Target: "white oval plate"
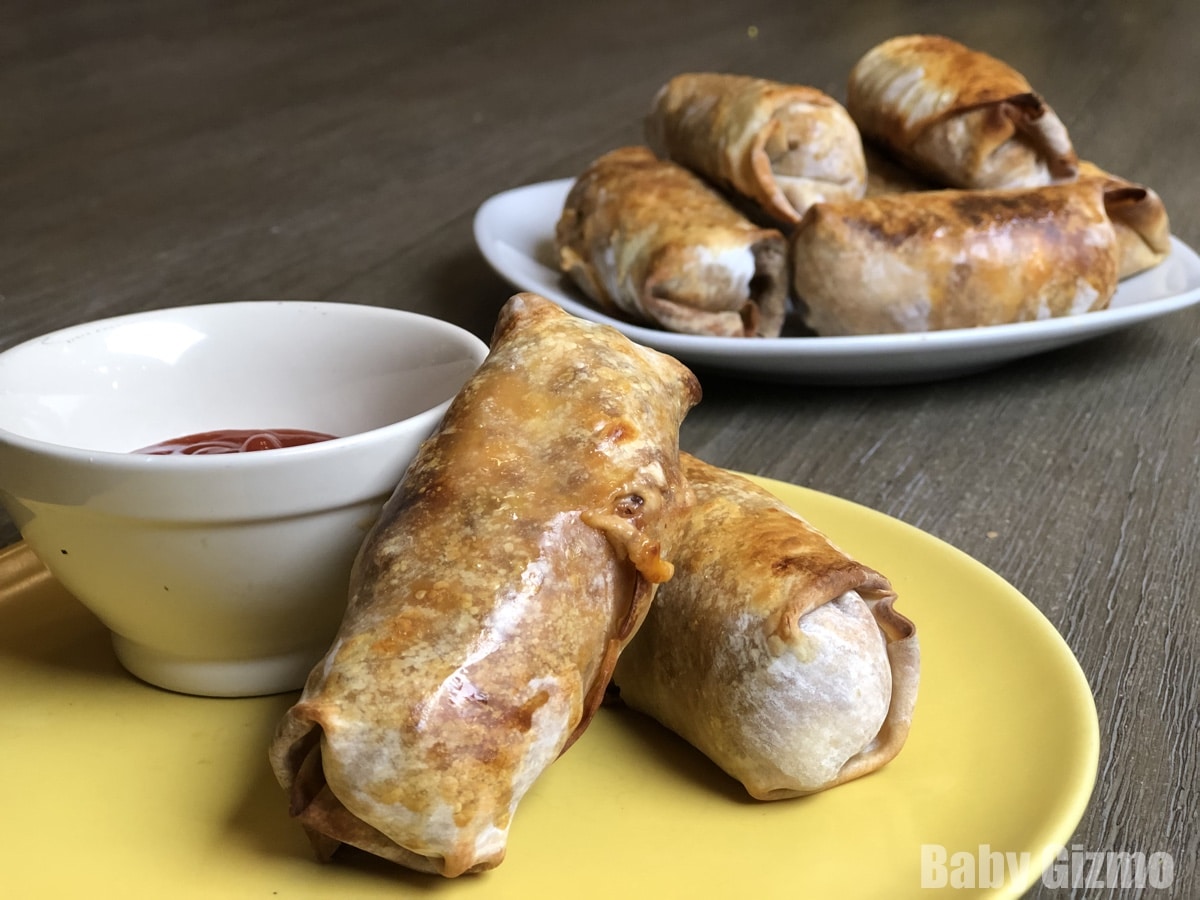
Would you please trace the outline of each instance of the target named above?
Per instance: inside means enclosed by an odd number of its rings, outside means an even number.
[[[1108,309],[1074,316],[985,327],[916,333],[838,337],[791,337],[747,339],[685,335],[634,325],[608,316],[593,307],[558,270],[554,248],[554,228],[573,179],[563,179],[511,189],[491,197],[480,206],[474,220],[474,236],[481,253],[496,272],[517,289],[537,292],[580,317],[614,326],[635,341],[670,354],[691,365],[781,381],[835,384],[879,384],[943,379],[971,373],[1034,354],[1073,344],[1185,308],[1200,301],[1200,258],[1191,248],[1173,236],[1171,256],[1158,267],[1121,282]]]

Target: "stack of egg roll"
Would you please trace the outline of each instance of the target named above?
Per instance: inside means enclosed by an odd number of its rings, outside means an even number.
[[[1064,123],[1022,75],[1002,61],[940,35],[904,35],[874,46],[853,66],[848,83],[847,108],[862,133],[871,165],[868,196],[857,202],[826,205],[811,212],[790,237],[792,283],[800,316],[817,334],[838,335],[922,331],[1003,324],[1079,314],[1107,308],[1120,281],[1161,262],[1170,250],[1166,211],[1155,192],[1107,174],[1079,159]]]
[[[351,575],[349,603],[337,637],[276,729],[269,759],[291,809],[322,860],[347,844],[407,867],[448,877],[495,868],[503,859],[517,806],[541,773],[586,732],[616,673],[623,698],[683,735],[762,800],[790,797],[828,788],[878,769],[898,753],[908,731],[920,665],[914,627],[893,609],[894,593],[885,577],[849,558],[765,491],[679,451],[679,424],[700,395],[696,377],[675,359],[635,344],[610,327],[574,318],[543,297],[519,293],[501,310],[488,358],[453,401],[441,425],[424,444],[363,543]]]
[[[687,334],[732,337],[775,337],[781,334],[787,306],[788,280],[785,229],[798,222],[815,202],[863,196],[866,188],[866,170],[860,134],[844,108],[818,89],[737,75],[699,73],[676,76],[659,90],[645,124],[648,146],[618,148],[593,161],[573,184],[555,231],[560,268],[599,308],[642,324]]]
[[[597,159],[578,180],[565,203],[556,234],[561,269],[594,303],[642,324],[688,334],[769,338],[802,331],[818,335],[876,334],[976,327],[1080,314],[1107,308],[1120,281],[1161,263],[1170,252],[1169,221],[1158,194],[1080,159],[1064,122],[1021,73],[999,59],[940,35],[913,34],[895,37],[867,50],[849,72],[846,107],[816,88],[741,75],[704,72],[679,74],[660,87],[644,123],[647,147],[625,147]]]

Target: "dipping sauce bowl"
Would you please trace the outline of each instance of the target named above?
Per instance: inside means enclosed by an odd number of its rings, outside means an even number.
[[[429,316],[355,303],[248,301],[163,309],[77,325],[26,342],[0,354],[0,499],[30,548],[62,584],[109,627],[118,659],[129,672],[154,685],[184,693],[226,697],[268,694],[299,688],[332,639],[345,608],[350,568],[361,542],[422,442],[434,430],[448,404],[486,355],[487,345],[466,330]],[[317,432],[334,438],[257,452],[152,455],[132,452],[174,438],[215,431],[284,429]]]

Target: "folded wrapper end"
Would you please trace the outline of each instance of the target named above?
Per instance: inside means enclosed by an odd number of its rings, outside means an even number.
[[[1138,204],[1144,201],[1149,194],[1145,187],[1131,185],[1105,189],[1104,196],[1105,205],[1109,209],[1111,215],[1112,208],[1118,208],[1126,204]]]
[[[504,852],[479,862],[468,846],[460,852],[441,857],[425,856],[398,845],[382,832],[366,823],[350,812],[328,786],[323,767],[321,742],[323,735],[320,710],[314,704],[303,702],[293,707],[282,722],[272,746],[271,763],[277,778],[289,797],[289,813],[302,827],[318,860],[323,863],[329,863],[343,845],[348,845],[415,870],[451,878],[494,868],[503,860]]]
[[[754,337],[759,331],[759,317],[757,308],[749,301],[739,310],[708,312],[699,312],[694,308],[654,293],[652,285],[642,298],[642,305],[658,324],[670,331],[720,337]]]
[[[774,133],[783,130],[783,124],[774,118],[753,137],[748,154],[742,163],[746,171],[741,175],[745,182],[757,187],[755,199],[772,219],[788,227],[796,225],[806,210],[799,210],[794,207],[777,182],[767,147],[770,141],[779,137]]]
[[[1089,161],[1080,161],[1079,179],[1097,181],[1102,184],[1105,211],[1116,230],[1120,254],[1119,278],[1124,279],[1156,266],[1165,260],[1171,252],[1169,215],[1161,198],[1152,188],[1110,173]]]
[[[1065,125],[1039,95],[1032,91],[996,99],[986,99],[973,104],[965,104],[948,109],[929,120],[928,125],[934,125],[975,110],[984,110],[988,129],[992,131],[996,148],[1002,147],[1006,136],[1015,131],[1044,158],[1047,171],[1054,181],[1073,180],[1079,173],[1079,159]]]
[[[772,222],[761,225],[772,232],[749,246],[754,262],[754,272],[747,285],[730,284],[725,292],[717,292],[711,280],[708,286],[714,291],[703,307],[696,302],[694,286],[685,284],[682,295],[675,295],[680,272],[691,267],[693,257],[689,253],[679,254],[670,251],[659,253],[646,276],[639,297],[641,307],[651,320],[670,331],[703,335],[737,337],[779,337],[784,324],[788,291],[786,244]],[[566,271],[573,272],[578,270],[577,255],[563,250]],[[739,208],[734,197],[723,195],[732,207],[753,222],[753,211]],[[605,307],[612,306],[601,289],[596,299]],[[586,283],[595,287],[595,280],[588,274]]]
[[[1116,229],[1121,255],[1119,278],[1126,278],[1156,266],[1168,257],[1171,252],[1169,219],[1160,197],[1150,189],[1139,185],[1106,188],[1104,195],[1105,208]]]
[[[320,743],[322,732],[320,725],[308,717],[305,710],[297,709],[287,715],[280,725],[276,739],[272,744],[270,760],[277,779],[286,792],[289,803],[288,811],[290,816],[299,820],[317,859],[324,863],[331,861],[343,842],[310,825],[308,812],[321,794],[329,792],[322,765]],[[285,747],[285,752],[279,753],[279,747]]]
[[[881,576],[872,572],[857,590],[873,616],[885,640],[887,656],[892,675],[892,691],[886,716],[874,738],[860,751],[847,760],[832,780],[812,790],[797,790],[793,788],[764,789],[751,783],[743,782],[748,792],[756,799],[766,801],[789,799],[820,793],[877,771],[895,759],[907,741],[917,697],[920,674],[920,650],[915,624],[894,609],[896,596]],[[785,613],[775,627],[774,634],[779,640],[777,646],[786,646],[793,640],[799,618],[794,608],[789,614]]]
[[[890,592],[874,598],[864,591],[863,597],[884,635],[888,657],[892,671],[892,694],[887,714],[878,734],[864,750],[847,760],[831,787],[853,780],[878,770],[889,763],[897,756],[907,740],[917,699],[920,667],[920,650],[915,624],[894,609],[895,595]]]
[[[769,214],[771,223],[788,231],[799,223],[809,208],[819,202],[833,202],[862,198],[867,190],[867,164],[861,136],[847,113],[834,103],[845,122],[843,142],[845,165],[828,167],[829,153],[822,159],[819,147],[804,151],[811,155],[797,173],[787,161],[788,154],[807,147],[807,140],[814,136],[805,129],[794,130],[786,118],[789,113],[795,114],[795,107],[784,107],[777,111],[751,144],[747,177],[760,186],[762,209]]]
[[[1045,156],[1047,168],[1052,176],[1059,180],[1075,179],[1079,171],[1079,160],[1065,125],[1037,93],[1011,98],[1007,102],[1017,107],[1020,111],[1015,123],[1019,130],[1028,137]]]

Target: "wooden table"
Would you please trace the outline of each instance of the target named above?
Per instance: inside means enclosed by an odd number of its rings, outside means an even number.
[[[603,150],[641,140],[640,119],[654,90],[674,73],[692,70],[740,72],[812,84],[842,99],[847,71],[866,48],[895,33],[945,32],[1016,65],[1053,104],[1084,157],[1155,188],[1167,201],[1177,237],[1200,246],[1199,93],[1194,52],[1200,5],[1184,2],[975,3],[860,0],[821,4],[753,0],[704,4],[619,0],[587,6],[532,0],[520,4],[461,0],[431,4],[278,2],[10,3],[0,48],[0,348],[84,320],[148,308],[249,298],[331,299],[400,307],[435,314],[486,336],[509,288],[489,269],[472,242],[471,219],[482,200],[512,186],[573,175]],[[1115,334],[960,379],[909,385],[837,388],[766,383],[703,373],[705,398],[683,426],[683,446],[712,462],[793,482],[865,504],[940,537],[995,570],[1034,602],[1065,637],[1094,688],[1101,730],[1100,777],[1074,842],[1092,851],[1168,851],[1175,859],[1174,897],[1200,896],[1200,789],[1197,766],[1200,502],[1200,309],[1192,308]],[[0,546],[19,538],[4,518]]]

